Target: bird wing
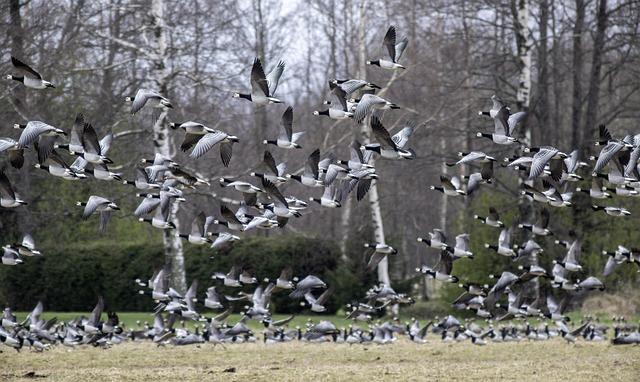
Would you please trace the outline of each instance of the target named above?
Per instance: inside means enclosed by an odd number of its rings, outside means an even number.
[[[265,190],[269,195],[275,199],[275,201],[280,203],[286,207],[287,208],[288,208],[288,204],[278,188],[271,182],[265,179],[264,178],[262,183]]]
[[[521,111],[523,112],[519,112],[509,115],[508,120],[507,118],[508,134],[510,136],[512,136],[516,128],[526,117],[527,116],[527,112]]]
[[[569,249],[567,254],[565,258],[565,262],[567,262],[577,264],[579,260],[577,260],[580,255],[581,251],[581,244],[579,240],[574,240]]]
[[[262,93],[266,97],[270,97],[269,89],[269,85],[267,80],[265,74],[262,64],[259,58],[255,58],[252,68],[251,75],[251,93],[256,94]]]
[[[203,237],[205,233],[204,230],[205,223],[206,219],[206,215],[202,210],[194,219],[192,222],[191,229],[191,234],[195,236],[199,236]]]
[[[328,300],[330,296],[334,293],[335,289],[335,288],[332,284],[328,289],[323,292],[317,299],[316,302],[317,304],[324,305]]]
[[[469,247],[469,234],[461,234],[456,236],[456,248],[460,249],[464,251],[468,251]]]
[[[500,246],[509,247],[510,245],[510,239],[511,233],[509,229],[502,229],[500,233],[498,241]]]
[[[497,211],[494,207],[490,207],[489,210],[489,215],[490,219],[495,220],[493,221],[498,221],[499,219],[499,215]]]
[[[276,162],[272,154],[267,150],[265,150],[263,157],[263,162],[271,172],[277,176],[279,175],[279,172],[277,167]]]
[[[366,85],[368,83],[365,81],[356,79],[352,79],[344,82],[338,85],[344,92],[348,95],[360,89]],[[345,104],[345,111],[346,109],[346,102]]]
[[[508,107],[504,106],[499,109],[494,119],[494,131],[496,135],[510,136],[508,121],[509,113],[507,108]]]
[[[18,148],[23,148],[30,145],[34,143],[39,136],[44,133],[55,129],[54,127],[40,121],[30,121],[22,132],[19,139],[18,144]]]
[[[98,196],[93,195],[89,197],[89,198],[84,209],[84,211],[82,217],[85,219],[89,217],[90,215],[94,213],[99,206],[104,205],[110,203],[108,199]]]
[[[274,95],[278,86],[279,80],[285,68],[285,64],[283,61],[279,61],[279,62],[269,73],[266,77],[266,80],[268,85],[269,95],[272,96]]]
[[[383,47],[384,45],[387,49],[390,57],[393,62],[396,62],[396,48],[395,50],[396,42],[396,30],[394,25],[390,26],[385,35],[383,42]]]
[[[138,206],[134,212],[134,215],[138,217],[142,216],[151,212],[157,208],[160,204],[161,202],[159,198],[146,198],[146,196]]]
[[[366,271],[367,273],[373,271],[377,266],[386,256],[387,255],[376,251],[373,251],[369,260],[366,267]]]
[[[220,206],[220,212],[221,214],[227,222],[233,222],[231,223],[241,224],[241,223],[233,211],[230,210],[226,205],[222,204]]]
[[[556,154],[559,151],[555,149],[550,149],[542,148],[534,155],[530,170],[530,173],[528,179],[531,180],[536,178],[542,174],[546,165]]]
[[[204,135],[198,134],[194,134],[186,133],[183,141],[181,144],[180,148],[183,152],[188,150],[196,144],[203,136]]]
[[[408,39],[405,35],[395,46],[395,50],[396,54],[395,61],[393,62],[398,62],[401,58],[408,44]]]
[[[203,155],[208,151],[215,145],[225,139],[228,135],[221,131],[216,131],[209,133],[205,134],[198,142],[192,151],[190,155],[191,158],[198,158]]]
[[[70,142],[69,140],[70,145],[78,146],[82,146],[81,136],[82,136],[85,124],[84,117],[83,113],[78,113],[74,121],[70,134]]]
[[[99,296],[98,301],[91,314],[88,321],[93,325],[95,326],[99,323],[101,315],[104,309],[104,301],[102,296]]]
[[[480,173],[474,173],[469,176],[469,177],[467,185],[466,194],[469,195],[473,193],[476,189],[478,189],[483,178],[482,174]]]
[[[415,126],[412,124],[413,125],[406,126],[392,137],[393,142],[395,143],[397,147],[401,148],[405,148],[414,130]]]
[[[315,179],[319,179],[319,170],[320,150],[316,148],[309,156],[306,163],[305,168],[305,174],[311,176]]]
[[[370,94],[365,94],[358,103],[355,110],[354,114],[354,118],[357,123],[361,123],[369,113],[372,107],[375,105],[385,104],[387,102],[380,97]]]
[[[281,135],[280,134],[280,139],[286,140],[288,142],[292,142],[293,128],[293,109],[290,105],[285,111],[282,116],[282,123],[283,131]]]
[[[613,157],[617,153],[624,147],[623,143],[616,141],[611,141],[602,149],[598,156],[598,159],[593,169],[593,172],[597,172],[601,170]]]
[[[347,108],[346,97],[348,93],[341,87],[333,83],[330,83],[331,93],[331,104],[330,108],[345,111],[349,111]]]
[[[228,141],[224,141],[220,143],[220,154],[221,160],[224,166],[228,168],[230,161],[232,157],[233,149],[233,142]]]
[[[131,114],[135,114],[143,108],[149,98],[150,98],[151,92],[145,89],[139,89],[136,93],[131,105]]]
[[[397,151],[397,147],[395,142],[391,137],[388,131],[382,124],[378,117],[374,115],[371,118],[371,128],[374,135],[377,141],[384,147],[392,149]]]
[[[42,78],[40,74],[28,65],[16,58],[12,56],[11,57],[11,61],[13,66],[18,69],[23,71],[31,75],[37,79],[41,80]]]
[[[368,192],[370,188],[372,181],[371,179],[360,179],[358,181],[356,193],[357,201],[361,201],[364,197]]]
[[[92,125],[88,123],[85,123],[82,135],[81,136],[81,141],[85,152],[95,154],[101,154],[101,149],[100,144],[98,140],[96,132]]]

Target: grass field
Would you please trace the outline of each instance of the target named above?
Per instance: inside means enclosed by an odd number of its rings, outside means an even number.
[[[32,372],[48,381],[129,381],[162,380],[198,381],[209,380],[246,381],[263,380],[276,381],[319,380],[326,381],[429,380],[466,381],[507,380],[626,381],[640,381],[637,363],[640,358],[640,346],[612,346],[610,342],[592,343],[581,341],[571,345],[560,339],[542,342],[492,343],[479,347],[468,342],[451,344],[443,343],[434,335],[430,335],[428,344],[418,345],[410,342],[403,337],[391,345],[308,344],[299,342],[271,345],[261,343],[218,346],[208,345],[177,347],[170,346],[160,347],[148,342],[128,343],[114,346],[107,350],[90,347],[73,348],[58,346],[44,353],[18,352],[0,345],[0,380],[24,380],[26,374]],[[341,327],[351,323],[340,316],[297,316],[291,326],[303,326],[309,318],[314,320],[329,319]],[[121,313],[120,318],[129,327],[136,327],[136,321],[152,323],[153,317],[150,313]],[[69,320],[82,314],[71,312],[44,313],[45,319],[55,316],[62,320]],[[257,333],[261,333],[261,324],[251,320],[250,325]],[[240,317],[235,315],[228,320],[231,324]],[[19,318],[26,317],[26,312],[18,313]],[[607,316],[602,316],[600,321],[606,321]],[[285,317],[277,315],[273,319]]]
[[[127,343],[105,350],[91,347],[71,348],[60,346],[42,353],[19,352],[3,347],[1,355],[0,380],[24,380],[27,373],[32,372],[48,381],[142,381],[146,380],[201,381],[207,380],[254,381],[258,380],[277,381],[334,381],[343,380],[356,381],[399,380],[432,381],[484,381],[491,380],[638,381],[637,361],[640,357],[640,347],[619,347],[604,343],[579,343],[572,346],[559,339],[543,342],[530,342],[491,344],[481,347],[466,343],[445,344],[433,337],[428,344],[416,345],[402,338],[392,345],[378,346],[371,345],[317,344],[294,343],[271,345],[261,343],[221,346],[206,345],[182,347],[158,347],[150,343]]]

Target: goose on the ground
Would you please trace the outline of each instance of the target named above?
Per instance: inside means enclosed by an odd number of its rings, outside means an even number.
[[[297,143],[300,138],[305,132],[299,132],[293,133],[293,109],[290,105],[285,111],[282,116],[282,130],[280,134],[276,140],[264,140],[263,143],[264,145],[271,144],[278,146],[277,147],[289,149],[301,149],[302,147]]]
[[[265,73],[261,62],[259,58],[255,58],[252,68],[250,81],[251,85],[251,94],[237,93],[232,94],[234,98],[242,98],[261,106],[273,103],[282,103],[282,101],[274,97],[280,78],[285,68],[284,62],[280,61],[277,66],[272,69],[268,76]]]
[[[100,231],[105,231],[107,224],[110,219],[112,211],[120,210],[116,203],[115,203],[110,200],[100,196],[93,195],[88,198],[87,202],[77,202],[77,206],[83,206],[84,208],[82,218],[86,220],[93,214],[97,212],[100,214],[100,226],[99,224]]]
[[[406,67],[398,63],[408,43],[408,39],[406,36],[396,43],[396,29],[393,25],[388,28],[383,41],[383,45],[387,50],[389,55],[389,59],[380,59],[367,61],[367,65],[372,65],[379,66],[380,68],[393,70],[398,69],[406,69]]]
[[[13,66],[23,72],[23,76],[17,76],[9,74],[5,77],[10,80],[14,80],[22,83],[29,88],[37,89],[56,88],[51,82],[44,80],[40,74],[28,65],[23,62],[15,57],[11,56],[11,61]]]

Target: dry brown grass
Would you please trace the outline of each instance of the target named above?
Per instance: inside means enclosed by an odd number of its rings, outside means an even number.
[[[294,343],[274,345],[256,344],[229,345],[226,349],[208,344],[197,347],[157,347],[149,343],[128,343],[105,350],[87,347],[72,349],[60,346],[44,353],[16,352],[5,347],[0,355],[0,380],[23,380],[26,373],[33,371],[47,381],[203,381],[207,380],[244,381],[266,380],[271,381],[331,381],[426,380],[469,381],[510,380],[639,381],[637,361],[640,357],[640,347],[615,347],[607,343],[581,343],[569,345],[558,339],[552,341],[493,344],[481,347],[467,343],[445,344],[436,339],[426,345],[416,345],[403,339],[388,346]],[[230,368],[235,368],[235,372],[224,372]]]

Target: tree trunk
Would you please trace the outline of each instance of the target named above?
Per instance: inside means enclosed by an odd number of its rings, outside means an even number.
[[[167,64],[168,58],[164,0],[152,0],[151,5],[150,20],[153,33],[153,47],[155,55],[150,73],[151,78],[161,94],[168,96],[170,76]],[[181,231],[178,217],[179,203],[174,203],[171,208],[170,220],[174,222],[176,229],[163,230],[163,236],[165,260],[170,269],[170,283],[173,288],[182,293],[186,292],[186,281],[182,240],[175,235]],[[155,152],[169,158],[174,156],[173,140],[168,131],[168,126],[166,122],[167,112],[163,111],[158,118],[153,127]]]
[[[376,180],[373,180],[369,191],[368,196],[371,212],[371,216],[374,227],[374,235],[376,243],[385,243],[385,239],[381,208],[379,202],[378,185]],[[359,63],[358,78],[366,78],[366,37],[365,33],[366,21],[365,17],[366,5],[366,0],[361,0],[359,7],[359,27],[358,31],[359,47]],[[391,286],[388,267],[388,260],[386,256],[378,265],[377,269],[378,275],[378,281],[386,285]],[[361,130],[363,137],[363,143],[367,145],[370,141],[370,133],[368,123],[368,118],[361,124]],[[371,161],[370,165],[375,165],[375,156]]]
[[[580,132],[581,126],[582,102],[582,85],[581,85],[583,69],[582,36],[584,26],[585,12],[585,5],[584,0],[576,0],[576,18],[573,33],[573,61],[572,65],[573,81],[572,119],[572,147],[581,147],[581,136]]]
[[[538,55],[538,78],[536,111],[538,116],[538,132],[537,136],[541,136],[544,130],[549,129],[550,121],[548,91],[548,33],[549,11],[549,5],[548,0],[542,0],[540,4],[540,21],[539,30],[540,35]],[[547,132],[551,133],[558,129],[557,125],[556,128]]]
[[[583,142],[594,134],[595,127],[597,126],[598,108],[598,104],[601,78],[602,58],[605,42],[605,35],[608,21],[607,4],[607,0],[599,0],[598,4],[596,32],[594,40],[593,52],[588,94],[586,115],[585,120],[585,127],[581,137],[581,142]]]

